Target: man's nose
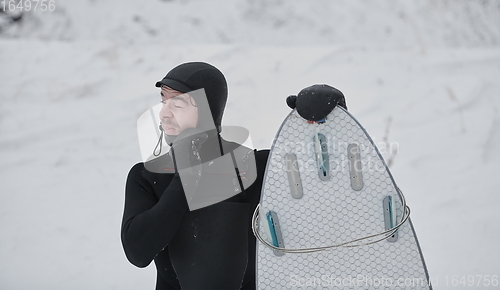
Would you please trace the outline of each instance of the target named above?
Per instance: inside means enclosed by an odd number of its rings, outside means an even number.
[[[172,117],[172,111],[170,107],[169,100],[166,100],[162,107],[160,111],[160,117],[161,119],[168,118]]]

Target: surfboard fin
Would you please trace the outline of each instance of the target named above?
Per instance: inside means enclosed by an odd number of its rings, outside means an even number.
[[[286,169],[287,173],[292,197],[296,199],[300,199],[303,195],[302,183],[300,178],[298,165],[296,155],[292,153],[288,153],[285,155]]]
[[[273,245],[276,247],[284,248],[284,244],[280,226],[279,221],[277,215],[274,211],[269,211],[266,215]],[[284,252],[277,250],[273,250],[273,251],[276,256],[280,256],[284,255]]]
[[[351,187],[356,191],[360,191],[363,187],[362,165],[360,155],[360,150],[358,144],[349,144],[347,149],[348,151],[348,157],[350,169],[350,173]]]
[[[321,180],[326,181],[330,180],[330,175],[329,160],[327,140],[325,136],[321,133],[317,133],[314,138],[316,154],[317,163],[318,167],[318,173]]]
[[[384,218],[385,230],[389,230],[395,227],[397,223],[396,209],[396,205],[395,200],[392,196],[388,195],[383,200]],[[390,242],[396,242],[398,238],[398,233],[397,230],[394,234],[387,239]]]

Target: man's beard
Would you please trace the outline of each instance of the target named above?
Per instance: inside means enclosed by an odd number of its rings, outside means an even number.
[[[176,135],[169,135],[164,133],[164,138],[168,145],[171,146],[172,146],[172,144],[176,138],[178,136]]]

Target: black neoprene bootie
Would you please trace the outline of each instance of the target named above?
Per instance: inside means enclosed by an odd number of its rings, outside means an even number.
[[[319,85],[315,85],[302,89],[297,96],[293,95],[288,97],[286,100],[288,106],[293,109],[296,109],[300,116],[310,121],[321,121],[338,105],[346,110],[347,108],[344,95],[337,89],[325,84],[321,84]]]

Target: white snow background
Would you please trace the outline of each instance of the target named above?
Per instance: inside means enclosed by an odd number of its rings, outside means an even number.
[[[406,195],[412,218],[435,289],[499,289],[474,276],[473,286],[452,284],[452,277],[468,282],[471,275],[500,275],[500,169],[500,1],[457,1],[447,0],[391,1],[345,0],[341,1],[217,0],[83,1],[55,1],[54,12],[25,12],[21,21],[9,23],[11,12],[0,15],[0,289],[155,289],[155,269],[153,264],[144,269],[136,268],[125,259],[120,240],[120,229],[124,198],[124,185],[129,169],[141,159],[135,124],[141,113],[159,101],[158,91],[153,84],[177,64],[189,61],[207,61],[225,72],[229,87],[229,98],[223,124],[244,126],[250,130],[254,146],[259,149],[268,148],[280,124],[290,110],[285,103],[286,97],[311,84],[328,83],[345,93],[348,109],[364,126],[382,150],[396,181]],[[392,151],[382,149],[389,143],[394,147]]]

